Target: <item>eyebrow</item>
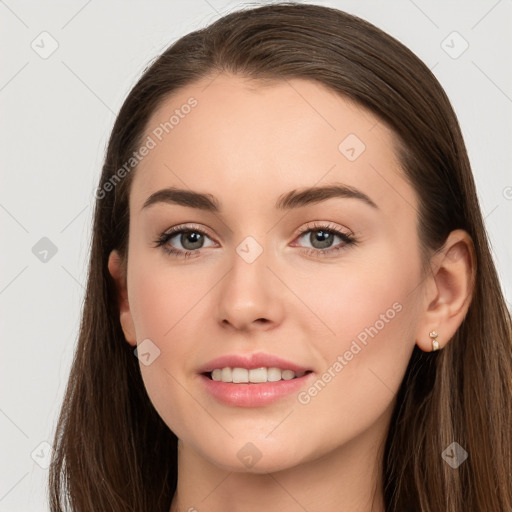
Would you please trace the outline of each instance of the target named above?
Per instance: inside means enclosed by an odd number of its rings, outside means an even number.
[[[378,210],[378,207],[372,199],[358,189],[339,183],[334,183],[325,186],[313,187],[290,191],[280,196],[275,204],[275,208],[279,210],[288,210],[303,207],[333,198],[346,198],[357,199]],[[142,209],[147,208],[158,203],[173,204],[202,210],[215,213],[220,213],[221,209],[221,203],[211,194],[181,189],[173,187],[169,187],[158,191],[150,195],[145,202]]]

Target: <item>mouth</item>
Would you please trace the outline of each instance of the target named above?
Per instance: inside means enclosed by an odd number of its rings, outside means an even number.
[[[315,375],[313,370],[296,362],[288,360],[270,353],[259,352],[250,354],[227,354],[210,361],[198,369],[199,382],[207,395],[222,404],[233,407],[260,407],[286,400],[291,400],[294,395],[313,381]]]
[[[310,370],[300,371],[296,372],[292,370],[275,367],[262,367],[249,369],[238,367],[225,367],[223,368],[217,368],[211,371],[205,372],[201,374],[213,381],[226,383],[241,384],[261,384],[270,382],[274,382],[294,380],[302,377],[313,372]]]
[[[315,377],[313,370],[296,371],[290,370],[283,370],[276,367],[241,368],[237,367],[224,367],[205,372],[199,374],[199,379],[204,390],[209,396],[225,406],[247,408],[253,408],[269,406],[282,400],[291,400],[304,388],[311,384]]]

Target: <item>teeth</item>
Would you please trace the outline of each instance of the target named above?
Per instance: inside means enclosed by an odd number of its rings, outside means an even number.
[[[248,383],[249,381],[249,370],[242,368],[233,368],[232,371],[232,379],[233,383]]]
[[[221,380],[224,382],[232,382],[232,372],[231,368],[228,367],[221,370]]]
[[[290,380],[294,378],[296,373],[290,370],[285,370],[283,371],[282,372],[282,378],[285,380]]]
[[[212,380],[219,381],[223,380],[222,375],[223,377],[223,370],[221,369],[214,369],[211,374]],[[228,368],[226,368],[226,370],[231,370]],[[226,380],[227,378],[227,371],[226,373]]]
[[[267,374],[268,372],[268,376],[267,381],[273,382],[281,380],[282,375],[282,371],[278,368],[269,368]]]
[[[248,380],[252,383],[260,383],[267,382],[268,378],[268,371],[266,368],[262,367],[263,368],[252,369],[248,371]]]
[[[274,367],[268,368],[262,367],[254,369],[236,368],[225,367],[221,369],[214,369],[211,373],[212,380],[217,381],[239,383],[253,383],[276,382],[280,380],[290,380],[296,377],[302,377],[306,372],[300,372],[296,373],[290,370],[283,370]]]

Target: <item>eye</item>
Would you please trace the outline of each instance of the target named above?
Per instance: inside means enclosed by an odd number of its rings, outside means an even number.
[[[198,254],[200,249],[204,248],[205,237],[210,239],[206,232],[201,229],[191,226],[187,227],[177,226],[161,234],[155,242],[155,247],[162,247],[167,254],[186,258]],[[177,248],[170,243],[175,239],[174,243],[180,244],[182,248]]]
[[[323,256],[332,254],[344,249],[348,246],[356,244],[356,238],[351,234],[345,233],[332,224],[326,223],[314,223],[308,225],[300,231],[299,240],[302,239],[311,244],[310,247],[306,247],[304,252],[308,255]],[[339,240],[338,244],[333,246],[337,238]]]
[[[324,256],[331,255],[340,251],[351,245],[355,245],[357,242],[353,235],[343,232],[334,225],[327,223],[309,223],[300,231],[298,239],[304,239],[311,244],[310,247],[302,247],[302,252],[308,255],[317,256]],[[193,226],[175,226],[160,235],[155,242],[155,247],[162,247],[166,254],[173,256],[186,258],[199,256],[201,251],[205,246],[205,239],[212,240],[203,229]],[[333,246],[337,238],[339,243]],[[175,245],[180,244],[181,248]],[[209,246],[215,246],[215,243]]]

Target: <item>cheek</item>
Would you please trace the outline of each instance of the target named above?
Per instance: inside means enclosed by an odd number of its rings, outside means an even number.
[[[337,350],[349,349],[352,340],[357,340],[370,346],[369,340],[387,339],[387,345],[374,343],[376,348],[397,347],[407,338],[407,334],[415,332],[414,325],[415,307],[413,303],[416,299],[415,289],[420,283],[419,265],[414,261],[404,256],[404,252],[390,246],[381,245],[374,251],[375,256],[365,254],[361,256],[357,253],[339,265],[327,265],[320,267],[313,273],[304,273],[300,279],[294,278],[294,291],[314,314],[314,330],[329,344],[322,347],[335,346]]]
[[[312,310],[317,312],[322,321],[322,334],[316,345],[325,366],[318,380],[300,396],[298,401],[304,408],[311,422],[320,430],[325,428],[327,417],[334,421],[330,424],[342,428],[341,432],[356,434],[356,429],[363,429],[373,422],[391,403],[401,383],[415,343],[414,337],[417,320],[416,295],[413,290],[419,281],[419,269],[396,251],[390,252],[372,265],[365,263],[350,265],[350,273],[345,269],[337,269],[325,275],[317,275],[316,283],[327,283],[322,286],[312,287],[303,282],[300,292]]]
[[[151,340],[151,363],[147,365],[140,362],[140,368],[145,387],[153,405],[161,417],[174,432],[187,432],[190,428],[189,422],[191,417],[200,418],[205,421],[204,411],[196,401],[191,398],[187,378],[193,369],[190,361],[195,361],[199,342],[198,335],[203,330],[197,317],[199,311],[204,307],[203,302],[218,278],[210,273],[202,275],[194,274],[192,270],[185,270],[177,266],[172,269],[165,265],[149,265],[133,256],[131,262],[133,266],[130,276],[130,305],[138,343],[148,339]]]
[[[185,268],[175,264],[171,266],[159,257],[154,263],[149,257],[146,261],[132,259],[133,267],[131,276],[130,297],[130,305],[137,334],[137,339],[150,338],[160,345],[166,345],[179,331],[179,336],[186,339],[186,330],[193,332],[197,325],[193,324],[194,310],[212,287],[215,283],[215,276],[206,270],[196,271],[190,266]]]

